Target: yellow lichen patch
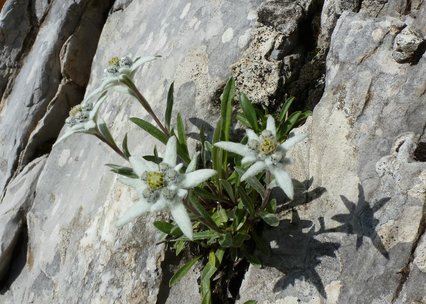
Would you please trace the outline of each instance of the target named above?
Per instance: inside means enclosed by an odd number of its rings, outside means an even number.
[[[266,137],[262,139],[260,144],[259,147],[260,152],[265,153],[263,154],[269,155],[275,152],[277,145],[274,139],[272,138]]]
[[[79,103],[79,105],[77,105],[71,108],[71,110],[69,112],[69,116],[72,117],[76,116],[76,115],[82,111],[82,107]]]
[[[108,62],[109,65],[119,65],[120,59],[117,57],[112,57]]]
[[[152,171],[154,172],[147,172],[147,185],[150,190],[157,190],[164,187],[164,173],[160,172]]]

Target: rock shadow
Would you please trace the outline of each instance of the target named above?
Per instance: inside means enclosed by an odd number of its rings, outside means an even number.
[[[349,212],[348,214],[338,214],[332,217],[332,219],[342,224],[337,227],[325,230],[324,233],[331,232],[340,232],[345,233],[348,235],[353,234],[357,236],[356,247],[357,251],[362,246],[364,237],[370,238],[375,248],[387,259],[389,259],[389,254],[385,248],[376,230],[376,226],[379,224],[379,220],[374,217],[374,214],[386,204],[390,199],[390,197],[383,198],[372,204],[366,201],[363,188],[359,183],[358,188],[359,192],[358,197],[358,202],[355,204],[342,195],[340,197]]]
[[[278,292],[287,288],[290,284],[294,285],[297,280],[303,280],[311,283],[324,298],[327,298],[323,282],[319,274],[316,269],[321,264],[324,257],[336,258],[336,252],[339,248],[341,244],[334,242],[322,242],[314,237],[324,232],[323,218],[320,218],[321,228],[316,231],[313,222],[308,220],[301,220],[296,210],[292,209],[292,220],[282,220],[276,229],[281,232],[274,237],[275,245],[271,252],[271,256],[263,261],[265,266],[273,267],[286,275],[278,280],[274,287],[274,292]]]

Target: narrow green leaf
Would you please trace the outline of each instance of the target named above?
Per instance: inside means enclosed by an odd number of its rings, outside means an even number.
[[[210,263],[207,263],[203,269],[201,273],[201,288],[202,300],[202,304],[211,304],[211,278],[217,270],[217,268],[216,267],[212,267]]]
[[[258,302],[254,300],[249,300],[243,303],[244,304],[257,304]]]
[[[165,125],[168,130],[170,130],[170,125],[173,107],[174,99],[174,82],[172,82],[169,88],[167,98],[167,104],[165,114]]]
[[[239,122],[248,128],[252,128],[251,124],[249,122],[244,114],[245,113],[238,112],[240,113],[237,113],[236,117]]]
[[[249,184],[255,191],[261,195],[261,196],[263,200],[266,191],[262,184],[259,181],[255,176],[251,176],[253,177],[250,177],[245,180],[247,184]],[[240,175],[240,177],[244,174],[246,170],[243,169],[238,167],[234,167],[235,171]]]
[[[227,83],[225,87],[223,92],[220,97],[221,103],[221,110],[222,128],[223,136],[220,140],[229,141],[230,135],[230,131],[232,120],[232,104],[235,94],[235,82],[233,78],[230,78]]]
[[[186,242],[182,240],[178,240],[177,242],[176,240],[175,249],[175,253],[177,257],[182,251],[185,247]]]
[[[296,125],[299,118],[302,114],[302,112],[300,111],[295,111],[297,112],[293,112],[284,123],[280,126],[278,131],[280,136],[286,137],[288,134],[295,126]]]
[[[219,178],[223,177],[223,162],[222,164],[223,156],[223,150],[214,146],[213,145],[212,154],[213,169],[217,171],[219,173],[213,178],[218,182]],[[222,119],[220,119],[217,123],[216,128],[213,135],[213,144],[219,141],[220,141],[221,135]]]
[[[250,126],[255,132],[259,132],[259,125],[258,127],[257,117],[255,109],[248,98],[245,94],[241,94],[240,97],[240,104],[243,111],[244,115]]]
[[[186,141],[185,129],[183,120],[180,113],[178,113],[177,116],[177,124],[178,140],[182,149],[182,150],[188,157],[189,159],[189,154]]]
[[[126,158],[128,159],[131,155],[128,148],[128,138],[127,133],[126,133],[123,139],[122,146],[122,150]]]
[[[232,202],[236,203],[234,192],[231,185],[227,180],[223,179],[219,179],[219,181],[222,186],[226,191],[228,195]]]
[[[215,254],[213,250],[212,249],[209,253],[208,263],[211,264],[212,267],[216,267],[216,258]]]
[[[265,212],[261,214],[261,217],[265,223],[269,225],[269,226],[276,227],[279,225],[279,221],[278,217],[274,214]]]
[[[280,112],[279,119],[280,117],[280,121],[285,121],[287,114],[291,105],[295,99],[294,97],[289,97],[285,102]]]
[[[217,259],[219,263],[220,264],[221,264],[225,253],[225,250],[221,248],[218,248],[215,253]]]
[[[197,256],[186,263],[180,268],[176,271],[176,272],[172,277],[169,282],[169,287],[173,286],[174,285],[185,276],[192,267],[197,263],[201,256]]]
[[[162,158],[158,157],[158,155],[147,155],[143,156],[144,159],[158,164],[162,161]]]
[[[106,164],[106,166],[110,167],[112,172],[121,175],[131,178],[138,178],[138,175],[134,173],[133,169],[129,167],[127,167],[111,164]]]
[[[202,205],[198,202],[198,199],[191,191],[188,197],[192,207],[193,207],[198,214],[199,218],[203,220],[203,224],[204,223],[210,228],[216,230],[214,231],[219,231],[219,229],[208,213]]]
[[[255,214],[255,206],[253,201],[247,194],[242,186],[239,186],[238,191],[238,193],[245,208],[248,212],[250,216],[254,216]]]
[[[174,227],[174,225],[170,223],[163,221],[155,221],[153,224],[157,229],[164,233],[168,235],[171,235],[171,232]]]
[[[149,122],[139,118],[133,117],[131,117],[130,120],[131,121],[147,132],[155,138],[164,144],[166,144],[169,137],[165,134],[159,129]]]
[[[101,134],[106,141],[111,144],[115,146],[117,146],[114,139],[113,138],[105,122],[101,122],[103,123],[98,124],[98,127]]]

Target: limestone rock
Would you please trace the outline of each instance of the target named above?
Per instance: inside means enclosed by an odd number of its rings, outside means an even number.
[[[410,27],[406,27],[395,37],[394,46],[393,45],[394,51],[392,54],[393,58],[399,63],[403,63],[418,60],[423,54],[425,50],[425,46],[426,42],[420,34],[415,30]]]
[[[240,304],[251,298],[264,303],[322,303],[326,298],[328,303],[414,303],[422,300],[422,288],[418,288],[418,284],[424,285],[426,278],[416,265],[421,265],[423,248],[419,240],[424,233],[424,213],[426,185],[424,181],[426,163],[416,160],[415,155],[424,140],[426,106],[424,96],[426,78],[424,57],[415,66],[400,65],[391,58],[393,41],[401,21],[390,17],[374,19],[358,14],[344,12],[338,21],[332,39],[327,61],[326,85],[323,97],[315,109],[312,119],[302,129],[309,134],[309,144],[299,146],[291,153],[296,160],[292,169],[293,175],[305,183],[306,190],[300,193],[293,202],[283,205],[282,220],[279,230],[265,233],[273,247],[271,257],[265,259],[265,269],[251,267],[242,283]]]

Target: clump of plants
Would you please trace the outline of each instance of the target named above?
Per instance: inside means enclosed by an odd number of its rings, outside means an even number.
[[[174,286],[196,263],[201,263],[200,288],[203,303],[211,303],[215,296],[223,303],[229,297],[235,297],[229,286],[234,272],[248,263],[261,263],[254,252],[269,253],[269,244],[262,239],[262,230],[265,225],[275,227],[280,223],[276,214],[277,202],[271,196],[271,189],[280,187],[288,198],[292,200],[294,193],[292,180],[286,169],[291,162],[286,153],[296,144],[304,139],[305,135],[295,135],[290,131],[307,118],[311,112],[295,112],[289,115],[292,98],[287,99],[276,115],[268,114],[267,110],[252,104],[245,94],[238,96],[240,110],[235,117],[246,130],[244,138],[234,138],[231,133],[236,96],[235,81],[229,79],[220,98],[220,116],[210,139],[201,127],[197,139],[196,152],[190,155],[185,124],[180,113],[174,113],[173,83],[170,87],[163,120],[155,113],[146,99],[133,82],[134,75],[138,67],[156,58],[155,56],[133,59],[127,56],[122,58],[114,57],[109,61],[102,84],[79,105],[73,108],[67,121],[68,128],[58,142],[75,133],[84,133],[93,135],[106,144],[126,161],[127,165],[107,164],[117,176],[120,182],[134,189],[140,197],[129,210],[125,210],[116,223],[119,227],[146,213],[168,210],[171,216],[170,220],[158,220],[153,225],[164,234],[163,240],[178,255],[190,248],[191,258],[174,274],[169,283]],[[118,145],[104,121],[98,118],[99,109],[106,100],[106,93],[114,90],[133,96],[151,117],[152,121],[130,116],[129,120],[166,146],[165,151],[160,157],[155,147],[152,154],[140,157],[129,152],[127,133]],[[176,123],[172,125],[173,115]]]

